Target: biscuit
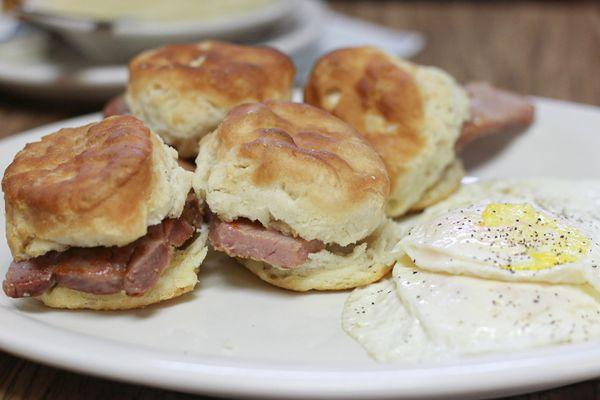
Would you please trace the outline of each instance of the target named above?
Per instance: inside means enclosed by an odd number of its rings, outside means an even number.
[[[458,190],[460,186],[462,178],[465,176],[465,171],[461,161],[457,159],[447,167],[442,176],[433,186],[426,190],[420,200],[411,206],[411,211],[421,211],[447,198]]]
[[[459,136],[463,124],[469,117],[469,100],[464,90],[451,76],[437,68],[421,66],[402,60],[371,47],[360,47],[336,50],[321,57],[314,66],[305,89],[304,101],[328,111],[350,124],[363,134],[382,157],[389,172],[391,183],[391,192],[387,210],[388,216],[397,217],[408,211],[441,176],[443,172],[455,159],[454,146]]]
[[[230,112],[216,130],[201,141],[193,185],[197,194],[206,201],[211,210],[222,220],[231,221],[242,217],[307,240],[318,240],[345,246],[363,239],[380,226],[385,219],[384,208],[389,194],[389,179],[381,158],[355,130],[339,119],[320,109],[304,104],[285,102],[267,102],[239,106]]]
[[[169,144],[175,147],[183,158],[196,156],[199,139],[215,129],[231,108],[243,103],[264,101],[269,99],[280,100],[290,100],[295,72],[294,64],[286,55],[272,48],[244,46],[214,41],[205,41],[195,44],[170,45],[141,53],[129,63],[129,80],[126,93],[126,101],[132,114],[140,118]]]

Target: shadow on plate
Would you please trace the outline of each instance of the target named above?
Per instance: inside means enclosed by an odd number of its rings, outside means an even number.
[[[459,152],[459,156],[462,160],[465,168],[468,171],[479,167],[499,156],[504,151],[508,148],[511,142],[522,134],[527,134],[527,131],[520,129],[500,134],[493,134],[482,137],[468,144]]]
[[[79,309],[79,310],[60,309],[47,307],[40,301],[33,299],[20,299],[14,302],[15,308],[21,312],[31,314],[54,313],[83,313],[94,314],[100,316],[110,316],[110,317],[127,315],[138,318],[147,318],[152,316],[164,308],[176,307],[177,305],[193,301],[195,298],[195,291],[183,295],[176,298],[160,302],[143,308],[127,310],[103,311]]]
[[[200,270],[199,281],[196,291],[200,293],[214,284],[216,280],[221,280],[225,286],[231,287],[233,290],[254,291],[266,292],[274,296],[296,296],[307,295],[300,292],[296,292],[276,287],[261,280],[234,259],[222,253],[212,250],[210,250]]]

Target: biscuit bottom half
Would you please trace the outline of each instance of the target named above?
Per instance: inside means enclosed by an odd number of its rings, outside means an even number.
[[[389,272],[401,252],[397,244],[403,236],[405,230],[401,224],[391,220],[386,220],[376,231],[367,238],[357,244],[349,252],[344,252],[327,249],[309,255],[309,260],[299,267],[284,269],[259,261],[237,258],[239,262],[261,279],[273,285],[293,291],[326,290],[343,290],[366,285],[379,280]]]

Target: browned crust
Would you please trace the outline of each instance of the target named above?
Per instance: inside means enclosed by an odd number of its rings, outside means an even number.
[[[424,145],[421,129],[424,118],[423,101],[416,83],[410,74],[391,61],[387,55],[376,49],[368,47],[341,49],[329,53],[319,59],[313,69],[304,93],[304,98],[306,102],[329,111],[354,127],[366,138],[382,157],[389,172],[393,191],[397,176],[403,173],[402,166],[408,164],[413,157],[419,154]],[[391,131],[386,132],[368,127],[365,121],[365,114],[372,114],[382,117],[390,124],[394,124],[395,128]],[[326,97],[333,93],[339,93],[339,102],[333,107],[328,106]]]
[[[295,73],[295,68],[291,60],[284,54],[273,48],[243,46],[217,41],[205,41],[195,44],[174,44],[145,52],[134,58],[129,65],[129,90],[135,91],[147,84],[166,85],[180,91],[200,92],[212,102],[221,106],[233,106],[245,101],[261,101],[272,98],[282,98],[282,93],[288,93],[292,86]]]
[[[93,232],[101,225],[113,230],[117,225],[125,237],[129,229],[134,229],[145,219],[140,217],[141,209],[140,204],[149,196],[152,173],[152,155],[153,145],[150,132],[142,122],[131,116],[110,117],[102,121],[75,128],[67,128],[46,136],[37,142],[27,144],[16,156],[5,172],[2,183],[6,204],[8,242],[16,260],[24,258],[24,249],[34,237],[50,240],[55,237],[63,237],[78,231]]]
[[[377,195],[387,199],[389,192],[389,179],[381,159],[354,129],[325,111],[306,104],[270,101],[265,103],[248,104],[240,106],[231,111],[219,127],[218,132],[220,157],[224,157],[232,148],[236,148],[240,157],[251,161],[254,166],[253,183],[259,186],[284,185],[288,191],[293,192],[295,188],[303,193],[310,192],[315,204],[336,213],[359,202],[367,195]],[[318,187],[328,187],[337,192],[322,193]]]

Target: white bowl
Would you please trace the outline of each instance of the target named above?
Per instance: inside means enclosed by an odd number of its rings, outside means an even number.
[[[57,101],[102,102],[123,91],[128,75],[127,64],[99,65],[82,57],[70,46],[64,46],[59,40],[43,31],[22,26],[18,33],[5,42],[0,42],[0,89],[38,98],[51,99]],[[324,20],[331,17],[323,3],[316,0],[302,0],[293,14],[274,25],[274,31],[259,38],[254,44],[274,47],[291,56],[301,71],[307,71],[314,59],[322,52],[319,43],[319,38],[323,36]]]
[[[242,37],[248,39],[266,29],[272,24],[293,12],[297,5],[298,0],[273,0],[272,3],[250,12],[210,21],[190,21],[170,22],[120,20],[104,21],[53,14],[36,9],[35,2],[26,3],[18,13],[22,19],[34,25],[56,33],[90,59],[99,62],[123,62],[146,49],[169,43],[181,43],[207,39],[238,39]]]

